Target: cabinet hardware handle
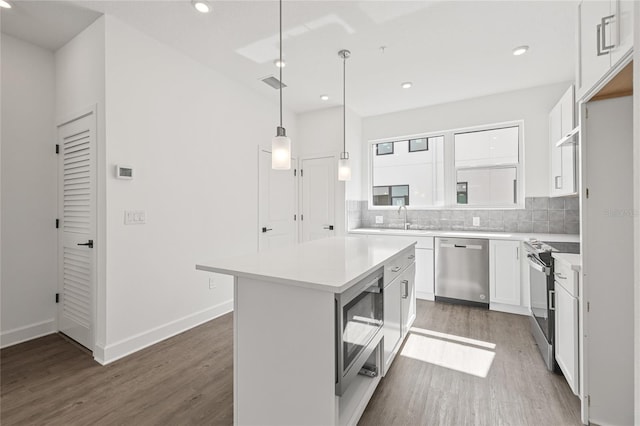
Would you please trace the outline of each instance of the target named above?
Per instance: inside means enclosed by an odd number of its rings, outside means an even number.
[[[554,183],[555,189],[561,189],[562,187],[562,177],[560,176],[555,176],[555,185]],[[560,183],[557,182],[561,181],[560,182]]]
[[[611,50],[615,48],[615,44],[606,45],[606,33],[605,29],[611,22],[615,17],[615,15],[609,15],[601,19],[601,23],[597,25],[597,56],[602,56],[608,54]]]
[[[567,279],[568,278],[564,276],[560,273],[556,272],[555,275],[557,278],[565,280],[563,279]]]
[[[402,283],[404,287],[404,291],[402,297],[403,298],[405,299],[408,298],[409,293],[408,286],[408,280],[402,280],[401,283]]]
[[[415,257],[415,255],[409,255],[408,258],[409,260],[413,260]]]
[[[554,311],[555,311],[555,293],[557,293],[553,290],[550,290],[549,293],[549,310]]]
[[[93,245],[93,240],[88,240],[88,242],[86,243],[79,243],[76,245],[81,246],[87,246],[89,248],[93,248],[94,244]]]
[[[392,272],[396,272],[400,271],[401,267],[398,266],[391,269]]]

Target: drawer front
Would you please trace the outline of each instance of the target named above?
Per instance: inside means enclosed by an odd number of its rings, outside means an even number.
[[[390,283],[402,273],[410,264],[414,263],[415,259],[415,248],[413,245],[411,248],[404,251],[399,254],[390,260],[385,264],[384,273],[384,287]]]
[[[571,268],[570,264],[562,261],[555,259],[554,264],[554,278],[555,282],[561,285],[569,292],[571,296],[578,297],[578,283],[576,279],[576,273]]]

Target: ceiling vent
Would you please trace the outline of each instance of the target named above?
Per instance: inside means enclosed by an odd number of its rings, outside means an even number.
[[[276,77],[272,76],[268,76],[261,79],[263,82],[274,89],[278,90],[278,89],[287,87],[287,85],[283,83],[280,82]]]

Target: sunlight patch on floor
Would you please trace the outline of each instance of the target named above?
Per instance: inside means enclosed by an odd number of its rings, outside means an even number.
[[[488,342],[464,337],[435,331],[416,327],[412,327],[408,330],[412,333],[420,334],[453,341],[472,345],[482,347],[489,349],[495,349],[497,344]]]
[[[420,334],[410,333],[400,355],[406,357],[447,368],[479,377],[486,378],[495,356],[495,352],[488,350],[436,338],[428,337]]]

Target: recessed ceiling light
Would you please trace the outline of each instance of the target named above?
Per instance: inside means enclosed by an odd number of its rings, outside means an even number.
[[[401,85],[401,86],[403,89],[407,89],[412,87],[412,82],[403,82]]]
[[[513,55],[518,56],[522,55],[528,51],[529,47],[530,46],[522,45],[524,46],[519,46],[513,49]]]
[[[211,10],[211,8],[207,2],[203,0],[192,0],[192,4],[195,9],[199,12],[204,13],[209,13]]]
[[[283,68],[286,67],[286,61],[278,59],[277,59],[273,62],[275,66],[279,68]]]
[[[327,95],[321,95],[320,98],[322,101],[326,101],[329,100],[329,96]]]
[[[4,8],[8,9],[12,8],[12,6],[8,1],[4,0],[0,0],[0,8]]]

